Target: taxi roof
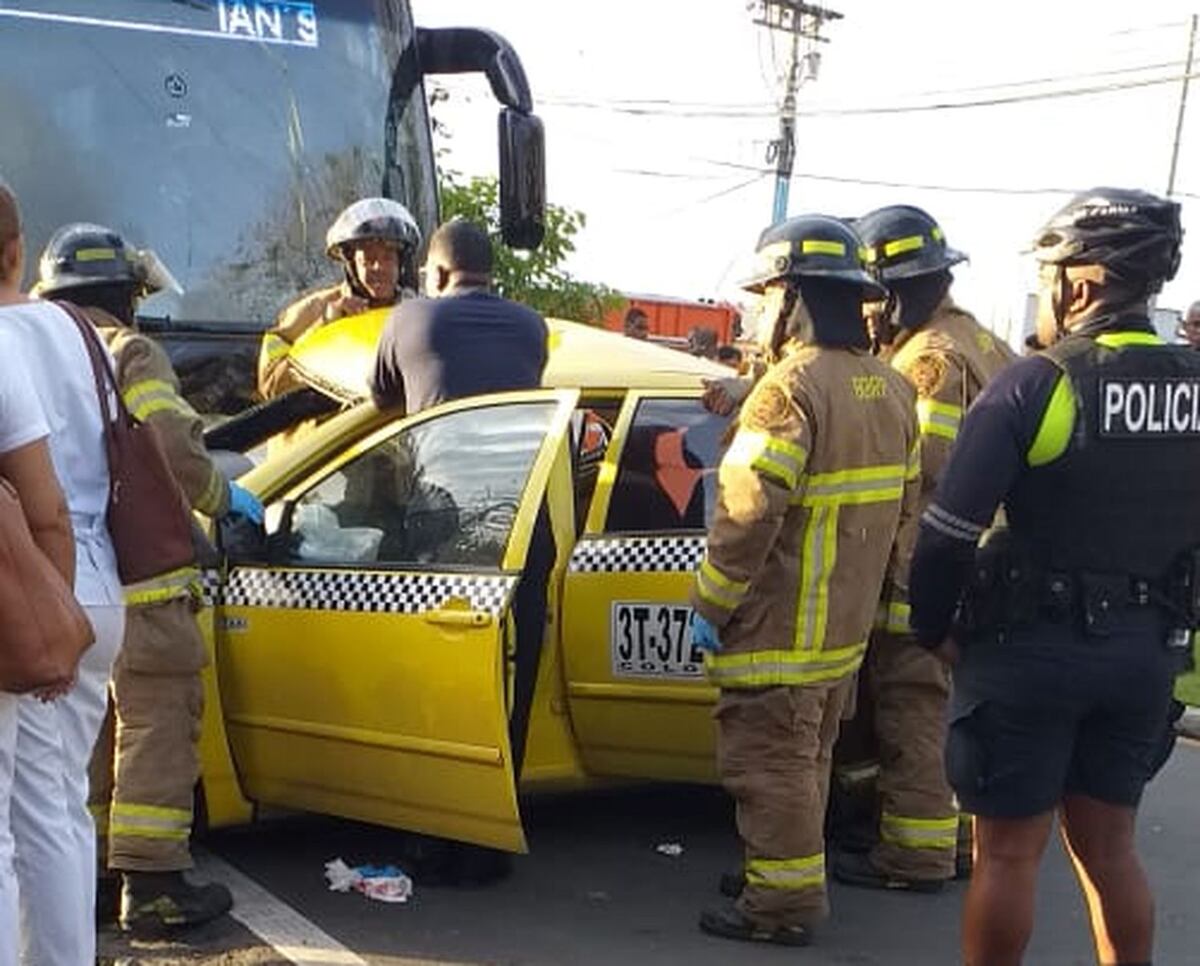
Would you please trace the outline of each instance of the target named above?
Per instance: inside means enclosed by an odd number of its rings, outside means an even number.
[[[542,384],[547,388],[594,390],[661,389],[700,388],[702,380],[729,376],[730,370],[712,361],[591,326],[550,318],[549,359]],[[291,364],[316,388],[343,401],[355,401],[369,397],[367,381],[389,309],[379,309],[310,330],[293,346]]]

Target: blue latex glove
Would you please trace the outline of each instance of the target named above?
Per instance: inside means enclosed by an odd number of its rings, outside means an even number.
[[[720,650],[721,644],[718,631],[712,623],[698,613],[694,613],[692,623],[692,642],[695,647],[707,652],[714,653]]]
[[[229,481],[229,513],[242,516],[256,524],[262,524],[264,520],[264,511],[261,502],[250,492],[236,483]]]

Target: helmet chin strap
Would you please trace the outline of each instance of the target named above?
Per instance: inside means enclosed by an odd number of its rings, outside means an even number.
[[[1067,309],[1071,295],[1071,289],[1065,264],[1058,264],[1056,270],[1055,287],[1052,302],[1055,320],[1056,340],[1061,340],[1069,333],[1066,325]]]

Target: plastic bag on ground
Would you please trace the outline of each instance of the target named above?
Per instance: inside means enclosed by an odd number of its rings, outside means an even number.
[[[343,892],[356,891],[370,899],[390,903],[406,903],[413,893],[413,882],[399,867],[389,865],[349,867],[341,858],[325,863],[325,874],[330,891]]]

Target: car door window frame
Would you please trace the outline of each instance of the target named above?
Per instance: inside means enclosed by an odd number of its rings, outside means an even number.
[[[371,431],[316,467],[306,466],[297,479],[280,486],[277,494],[267,505],[268,519],[278,518],[278,528],[268,536],[268,565],[300,570],[361,569],[385,572],[508,573],[518,571],[527,552],[533,526],[542,499],[530,500],[530,493],[544,491],[557,453],[558,443],[569,430],[570,418],[579,397],[578,390],[534,390],[472,397],[443,404],[410,416],[401,416]],[[291,535],[294,512],[301,499],[351,463],[391,439],[422,424],[463,412],[501,406],[525,405],[539,402],[555,404],[555,408],[521,489],[518,505],[499,566],[472,564],[373,561],[361,564],[302,560],[291,557],[280,559],[281,536]]]
[[[630,438],[630,433],[639,408],[643,402],[679,400],[694,400],[700,405],[703,389],[684,389],[633,390],[628,393],[613,430],[613,435],[601,466],[600,479],[591,502],[583,532],[584,536],[650,536],[659,535],[674,536],[706,532],[705,527],[628,533],[608,529],[608,523],[613,495],[619,476],[621,462]],[[716,463],[708,469],[715,472]]]

